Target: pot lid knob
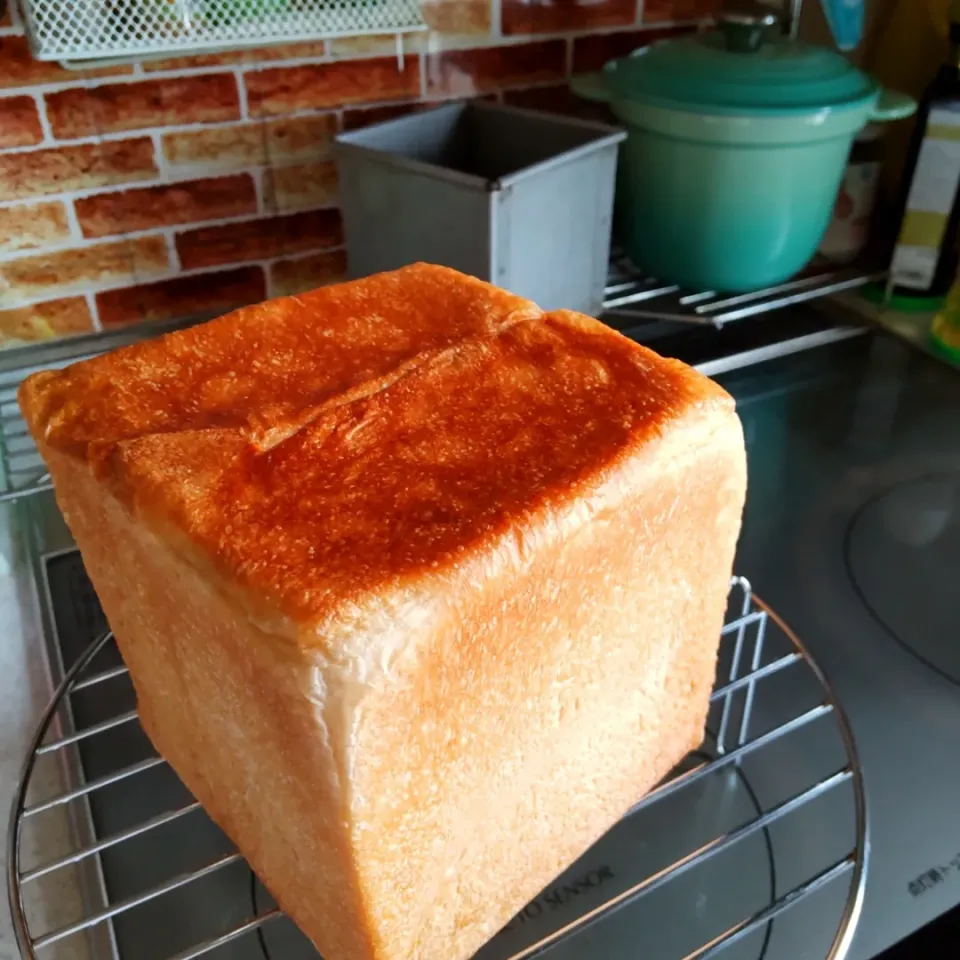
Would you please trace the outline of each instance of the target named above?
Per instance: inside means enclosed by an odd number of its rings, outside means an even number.
[[[762,46],[768,30],[779,22],[779,17],[765,4],[756,0],[739,0],[726,4],[716,18],[718,26],[725,37],[727,49],[733,52],[748,53],[758,51]]]

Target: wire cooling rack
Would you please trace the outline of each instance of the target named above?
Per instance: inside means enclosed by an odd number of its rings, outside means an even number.
[[[769,901],[686,954],[683,960],[705,960],[761,932],[803,902],[846,879],[845,895],[834,935],[827,931],[827,960],[839,960],[847,954],[862,906],[868,850],[868,829],[864,787],[849,724],[825,678],[802,644],[754,593],[746,580],[734,577],[717,682],[711,698],[710,751],[653,790],[622,821],[674,803],[713,775],[738,773],[752,762],[767,767],[783,763],[790,740],[818,725],[831,724],[842,760],[835,769],[804,782],[785,796],[756,807],[755,815],[642,877],[632,877],[629,885],[554,929],[541,933],[509,954],[509,960],[530,960],[682,878],[694,877],[726,853],[775,828],[803,831],[803,813],[827,795],[847,789],[852,827],[850,847],[784,890],[771,889]],[[7,860],[10,903],[16,937],[24,960],[61,956],[53,948],[81,940],[91,960],[131,956],[117,948],[119,927],[133,912],[186,893],[202,901],[204,884],[244,865],[241,855],[230,847],[190,869],[162,877],[144,860],[138,869],[151,879],[133,894],[112,899],[97,861],[162,831],[167,845],[189,843],[176,833],[190,819],[205,816],[198,803],[187,795],[142,819],[133,817],[122,829],[101,836],[94,825],[79,845],[49,860],[28,865],[24,861],[24,832],[31,824],[51,810],[78,807],[88,815],[93,798],[116,787],[141,782],[148,793],[151,773],[166,764],[154,754],[87,777],[80,775],[65,791],[37,800],[29,799],[40,764],[70,755],[96,739],[139,726],[135,709],[127,709],[80,729],[72,728],[71,700],[128,678],[107,631],[79,657],[65,675],[41,719],[24,763],[9,823]],[[288,922],[264,892],[259,902],[255,893],[222,916],[213,910],[205,934],[169,955],[171,960],[192,960],[216,952],[217,957],[267,956],[264,931]],[[29,913],[30,888],[80,867],[102,882],[72,921],[46,930]],[[790,677],[800,670],[816,691],[808,707],[763,725],[754,706],[767,685]],[[258,939],[263,954],[244,953],[242,946],[254,947]],[[286,959],[286,952],[275,952],[272,960]],[[80,769],[75,759],[64,766]]]

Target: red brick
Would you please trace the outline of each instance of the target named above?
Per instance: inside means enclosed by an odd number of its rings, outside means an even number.
[[[101,237],[165,226],[238,216],[255,213],[257,206],[255,186],[249,173],[96,195],[74,201],[77,214],[84,236]]]
[[[503,96],[505,104],[556,114],[607,123],[618,123],[607,105],[597,103],[578,97],[573,93],[568,84],[564,83],[559,85],[504,91]]]
[[[426,32],[409,34],[404,37],[403,43],[405,54],[422,53],[429,49],[442,49],[450,43],[450,38],[458,38],[490,36],[492,21],[492,0],[427,0],[419,5],[424,19],[430,29]],[[396,33],[375,34],[337,37],[328,41],[328,51],[334,58],[348,58],[396,57]]]
[[[239,118],[239,98],[235,79],[232,74],[210,74],[187,77],[176,77],[132,83],[103,84],[95,87],[70,89],[47,95],[47,109],[53,132],[59,138],[79,137],[165,125],[226,121]]]
[[[421,12],[430,29],[440,34],[457,35],[478,35],[490,33],[492,21],[491,0],[426,0],[421,5]]]
[[[271,266],[271,281],[273,294],[277,296],[296,294],[345,279],[347,267],[346,254],[344,250],[332,250],[309,255],[295,259],[281,260]]]
[[[288,162],[326,159],[330,154],[332,138],[336,133],[336,117],[332,113],[316,116],[292,117],[273,120],[213,127],[201,127],[191,130],[166,134],[163,138],[163,151],[169,166],[179,169],[212,169],[223,170]]]
[[[508,35],[554,33],[631,25],[637,18],[637,0],[600,0],[596,2],[582,2],[566,0],[554,0],[532,3],[527,0],[502,0],[502,16],[503,32]]]
[[[721,8],[726,0],[645,0],[643,8],[643,22],[663,22],[667,21],[678,22],[707,19],[716,14]]]
[[[524,83],[545,83],[565,79],[566,41],[554,40],[507,46],[441,52],[427,56],[427,91],[433,95],[465,97]]]
[[[599,70],[609,60],[627,56],[635,50],[660,41],[679,37],[690,34],[695,28],[686,26],[653,29],[637,30],[579,37],[574,40],[573,57],[573,72],[578,73]]]
[[[40,61],[33,58],[25,36],[1,36],[0,41],[0,88],[26,87],[40,84],[70,82],[93,78],[132,74],[132,68],[127,66],[74,70],[66,70],[54,62]]]
[[[410,102],[397,104],[349,110],[345,111],[343,115],[343,125],[345,130],[352,130],[389,120],[425,109],[429,109],[431,105],[422,103]]]
[[[0,201],[31,198],[39,195],[72,191],[156,179],[158,172],[154,160],[154,149],[150,138],[132,139],[0,155]]]
[[[97,295],[97,303],[102,326],[115,327],[139,322],[192,317],[203,319],[221,315],[233,309],[266,299],[266,288],[263,270],[258,266],[249,266],[242,269],[180,277],[166,281],[104,292]]]
[[[9,253],[29,249],[36,249],[59,244],[69,239],[70,233],[65,206],[59,202],[45,202],[47,203],[24,204],[0,208],[0,253]]]
[[[147,72],[176,71],[195,68],[253,64],[297,59],[320,58],[325,54],[323,41],[316,41],[294,44],[281,44],[258,48],[251,48],[215,54],[206,54],[145,61],[142,66]]]
[[[0,97],[0,148],[28,146],[41,143],[43,136],[35,101],[31,96]]]
[[[340,214],[335,208],[248,221],[224,226],[206,227],[180,233],[176,239],[176,247],[184,270],[264,259],[320,248],[339,246],[343,241]]]
[[[23,257],[0,264],[0,306],[12,306],[23,302],[79,293],[102,286],[164,275],[169,268],[169,258],[163,237],[144,237],[136,239],[100,244],[43,255]]]
[[[252,115],[275,115],[313,108],[326,108],[355,103],[372,102],[416,96],[420,92],[418,56],[405,57],[403,70],[398,69],[397,57],[386,57],[369,60],[343,61],[320,65],[266,69],[248,72],[245,76],[249,107]]]
[[[86,301],[82,296],[34,304],[30,306],[0,311],[0,344],[16,341],[32,342],[46,340],[61,336],[90,332],[93,328],[93,320]]]
[[[334,59],[363,59],[396,57],[397,43],[397,35],[389,33],[336,37],[328,40],[328,52]],[[403,40],[403,47],[405,55],[422,52],[425,47],[424,34],[412,33],[406,35]]]
[[[335,203],[338,195],[338,181],[336,165],[330,161],[313,164],[307,164],[273,168],[265,172],[263,183],[264,204],[267,209],[280,213],[317,208]]]

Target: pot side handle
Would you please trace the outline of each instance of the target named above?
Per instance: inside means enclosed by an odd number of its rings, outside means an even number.
[[[881,92],[878,100],[871,112],[869,118],[870,122],[887,122],[902,119],[910,116],[916,111],[917,103],[912,97],[902,93],[884,88]]]
[[[603,103],[609,103],[612,98],[604,82],[602,72],[595,72],[572,76],[570,80],[570,87],[575,94],[587,100]]]

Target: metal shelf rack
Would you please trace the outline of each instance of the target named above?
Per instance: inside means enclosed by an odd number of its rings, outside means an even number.
[[[868,827],[864,785],[849,724],[825,678],[800,641],[752,591],[746,579],[733,578],[730,613],[722,634],[731,654],[723,664],[710,702],[716,730],[713,754],[651,791],[627,817],[676,801],[680,794],[722,770],[729,772],[751,761],[773,761],[793,737],[817,723],[833,723],[846,759],[835,770],[761,810],[752,819],[697,846],[672,863],[637,880],[611,898],[511,954],[510,960],[531,960],[562,941],[661,888],[710,864],[714,859],[775,824],[797,824],[806,807],[848,784],[855,836],[848,850],[784,892],[771,891],[771,901],[687,954],[684,960],[705,960],[746,939],[829,885],[848,877],[847,894],[827,959],[841,960],[849,949],[862,905],[868,852]],[[88,802],[92,795],[165,764],[155,755],[77,783],[64,792],[38,800],[27,799],[39,762],[75,751],[81,743],[138,722],[135,711],[127,711],[84,729],[71,729],[69,700],[78,691],[94,688],[126,673],[122,666],[96,667],[97,656],[113,643],[109,631],[90,646],[65,675],[38,726],[24,763],[9,822],[7,859],[10,902],[17,940],[24,960],[40,960],[51,955],[49,949],[105,928],[109,934],[98,942],[113,943],[112,925],[134,910],[242,863],[241,855],[230,849],[190,871],[151,879],[151,885],[132,896],[90,907],[72,922],[48,931],[34,927],[23,892],[67,870],[95,862],[106,852],[136,842],[152,831],[166,830],[167,843],[176,842],[171,832],[189,816],[204,816],[195,800],[175,805],[111,835],[95,836],[89,842],[46,862],[25,866],[22,857],[24,827],[45,811]],[[232,918],[210,917],[207,934],[174,955],[170,960],[194,960],[261,934],[263,928],[286,922],[277,908],[259,911],[241,907]],[[806,671],[819,691],[812,706],[758,733],[754,704],[761,689],[786,671]],[[780,636],[773,649],[788,652],[764,659],[774,633]]]
[[[65,3],[60,0],[20,0],[31,47],[36,59],[75,62],[79,65],[147,56],[170,56],[343,36],[405,33],[427,29],[416,0],[88,0],[82,3]]]
[[[740,294],[723,294],[712,291],[686,291],[675,285],[661,282],[633,266],[618,250],[613,252],[603,306],[605,313],[643,321],[665,321],[721,328],[726,324],[816,299],[853,290],[886,277],[885,271],[852,266],[840,268],[817,262],[802,276],[772,287]]]
[[[0,491],[0,504],[52,489],[50,477],[29,435],[16,402],[16,389],[0,387],[0,478],[3,482],[3,487]]]

